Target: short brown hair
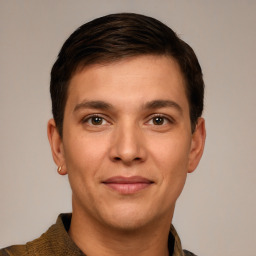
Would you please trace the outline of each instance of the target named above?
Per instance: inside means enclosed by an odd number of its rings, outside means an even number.
[[[67,98],[67,94],[69,82],[76,71],[78,67],[84,67],[92,64],[101,63],[109,63],[117,61],[124,58],[142,55],[164,55],[169,56],[176,60],[180,67],[186,82],[186,91],[190,109],[190,116],[192,133],[194,131],[198,117],[202,116],[204,96],[204,85],[201,68],[193,49],[186,43],[178,37],[174,31],[161,22],[153,18],[139,14],[129,13],[121,13],[119,14],[113,14],[95,19],[83,25],[73,32],[65,42],[60,51],[58,57],[51,70],[51,77],[50,88],[52,103],[52,111],[60,136],[62,136],[64,112]]]

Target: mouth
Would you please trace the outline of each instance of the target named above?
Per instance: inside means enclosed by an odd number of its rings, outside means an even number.
[[[154,182],[150,180],[140,176],[125,177],[121,176],[115,176],[103,181],[103,184],[112,189],[116,191],[121,194],[133,194],[150,187]]]

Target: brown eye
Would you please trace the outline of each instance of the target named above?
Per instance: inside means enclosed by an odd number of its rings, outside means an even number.
[[[101,125],[103,122],[103,118],[98,116],[94,116],[96,117],[91,117],[91,124],[94,125]]]
[[[164,117],[156,116],[158,117],[154,117],[153,120],[153,124],[156,125],[163,125],[165,121],[165,118]]]
[[[97,130],[107,128],[105,127],[111,125],[111,123],[106,120],[103,116],[97,114],[93,114],[88,116],[81,120],[83,125],[87,128]]]

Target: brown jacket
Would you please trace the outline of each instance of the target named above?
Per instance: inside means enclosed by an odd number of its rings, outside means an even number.
[[[0,251],[0,256],[63,256],[85,256],[83,252],[78,248],[68,235],[67,230],[69,229],[71,218],[71,214],[61,214],[58,218],[56,223],[49,228],[47,232],[40,237],[24,245],[16,245],[5,248]],[[170,254],[170,256],[196,256],[190,252],[182,250],[180,239],[176,231],[172,225],[171,227],[170,234],[168,243]]]

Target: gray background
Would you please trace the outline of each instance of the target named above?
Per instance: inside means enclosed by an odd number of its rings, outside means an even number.
[[[62,44],[69,34],[80,25],[98,16],[116,12],[139,12],[159,19],[171,27],[195,49],[203,69],[206,86],[206,102],[204,115],[207,123],[207,139],[205,152],[200,165],[194,173],[189,175],[185,189],[179,200],[173,221],[182,239],[183,246],[202,256],[256,256],[256,223],[255,190],[256,172],[255,168],[256,152],[256,99],[256,74],[255,70],[256,50],[256,1],[231,1],[223,0],[213,1],[201,0],[189,1],[183,0],[167,1],[140,0],[132,1],[110,0],[106,1],[94,0],[58,1],[46,0],[0,1],[0,161],[0,247],[16,243],[23,243],[38,236],[55,221],[58,213],[71,211],[71,195],[67,179],[58,175],[50,153],[46,133],[46,124],[50,116],[49,77],[50,69]]]

